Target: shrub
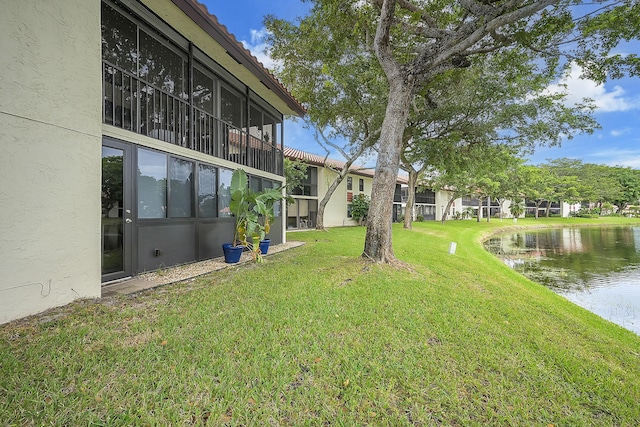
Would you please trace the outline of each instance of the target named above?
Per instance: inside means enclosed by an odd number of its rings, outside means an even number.
[[[358,194],[353,197],[352,204],[352,209],[351,213],[352,215],[352,219],[358,223],[358,224],[362,224],[367,218],[370,201],[370,197],[365,194]]]

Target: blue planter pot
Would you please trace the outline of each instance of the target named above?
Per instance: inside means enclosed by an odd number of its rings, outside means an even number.
[[[222,244],[225,261],[227,263],[238,263],[244,250],[244,246],[235,246],[228,244]]]
[[[270,239],[266,239],[261,241],[260,241],[259,245],[260,253],[263,255],[267,254],[269,247],[270,243]]]

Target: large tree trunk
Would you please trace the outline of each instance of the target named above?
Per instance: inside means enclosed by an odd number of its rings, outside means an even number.
[[[323,197],[323,199],[319,202],[316,217],[316,230],[324,230],[324,224],[323,222],[324,212],[329,199],[327,197]]]
[[[478,205],[477,218],[477,222],[481,222],[482,216],[482,209],[483,201],[482,197],[478,197]]]
[[[367,222],[367,228],[363,256],[378,262],[390,263],[396,261],[392,246],[392,221],[393,197],[398,174],[403,137],[412,95],[412,87],[405,82],[389,79],[391,84],[388,103],[382,127],[376,168],[372,186],[371,200]]]
[[[456,198],[456,197],[454,194],[448,201],[446,207],[442,213],[441,212],[442,215],[441,219],[442,225],[444,225],[449,211],[450,213],[450,209],[453,203]],[[437,205],[436,208],[437,210]]]
[[[406,204],[404,222],[404,229],[412,229],[413,216],[413,212],[415,201],[415,190],[418,176],[418,172],[412,169],[409,170],[408,185],[408,196]]]

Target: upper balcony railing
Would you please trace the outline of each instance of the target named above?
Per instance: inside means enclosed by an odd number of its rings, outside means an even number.
[[[168,93],[121,69],[103,61],[103,122],[121,128],[167,142],[250,167],[280,175],[284,175],[283,154],[281,147],[250,134],[190,104],[188,99]]]

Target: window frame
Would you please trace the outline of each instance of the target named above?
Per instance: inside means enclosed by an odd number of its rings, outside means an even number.
[[[196,211],[193,206],[195,202],[194,197],[195,192],[196,164],[195,160],[169,154],[169,158],[167,164],[167,218],[196,218]],[[189,198],[189,204],[188,209],[190,213],[189,215],[176,215],[178,206],[176,206],[175,198],[179,196],[178,192],[173,190],[174,183],[171,174],[173,161],[177,161],[191,164],[191,183],[188,196]]]

